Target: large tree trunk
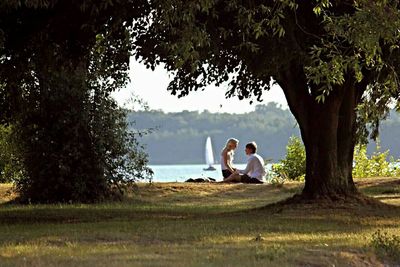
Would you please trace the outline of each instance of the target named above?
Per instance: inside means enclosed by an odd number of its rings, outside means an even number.
[[[363,89],[355,84],[351,74],[343,85],[336,86],[326,99],[324,103],[319,103],[314,99],[318,93],[316,89],[311,88],[307,82],[302,67],[294,66],[289,71],[282,73],[278,81],[282,88],[286,96],[290,108],[296,119],[299,124],[303,141],[306,149],[306,167],[305,186],[302,193],[303,197],[309,199],[328,198],[333,200],[357,194],[357,190],[354,184],[352,176],[353,153],[356,140],[356,108],[362,95]]]
[[[306,180],[303,195],[312,198],[317,198],[320,196],[334,197],[338,195],[345,195],[352,194],[356,192],[352,177],[352,166],[355,132],[353,117],[355,118],[355,110],[349,110],[345,113],[340,113],[344,101],[348,101],[348,99],[341,100],[334,92],[325,103],[310,105],[310,111],[307,117],[303,119],[305,123],[303,134],[303,138],[306,150]],[[353,91],[353,88],[344,88],[344,90]]]

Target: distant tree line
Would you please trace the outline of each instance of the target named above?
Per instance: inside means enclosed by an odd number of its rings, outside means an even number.
[[[142,139],[149,154],[151,164],[179,164],[204,163],[205,139],[211,135],[215,158],[219,162],[219,154],[229,136],[240,139],[240,143],[235,156],[235,163],[247,162],[243,151],[245,143],[249,141],[256,141],[259,146],[259,152],[264,158],[268,158],[276,162],[283,158],[288,140],[292,135],[300,136],[298,125],[289,110],[283,109],[276,103],[269,103],[265,105],[256,105],[255,111],[243,114],[213,113],[206,111],[200,113],[195,111],[185,111],[174,113],[165,113],[159,110],[139,111],[129,114],[128,118],[130,122],[134,121],[139,129],[155,128],[153,132]],[[396,158],[400,158],[400,115],[392,110],[387,120],[382,123],[380,131],[381,146],[383,150],[389,149],[391,154]],[[369,147],[369,151],[373,151],[375,147],[372,143]]]

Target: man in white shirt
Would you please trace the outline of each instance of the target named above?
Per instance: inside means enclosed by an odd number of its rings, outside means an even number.
[[[223,181],[223,182],[227,183],[231,182],[254,183],[263,183],[264,177],[266,173],[265,171],[264,164],[262,157],[256,153],[257,149],[257,145],[254,141],[246,145],[245,152],[249,156],[246,168],[243,170],[238,170],[230,176]]]

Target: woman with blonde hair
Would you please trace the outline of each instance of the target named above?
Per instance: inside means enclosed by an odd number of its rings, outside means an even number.
[[[234,138],[229,138],[231,139],[228,139],[224,148],[221,153],[221,166],[223,178],[225,179],[227,178],[237,170],[233,167],[234,151],[237,147],[239,142],[238,140]]]

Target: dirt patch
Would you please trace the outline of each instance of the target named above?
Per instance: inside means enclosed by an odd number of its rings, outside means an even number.
[[[294,263],[297,266],[311,267],[332,266],[367,267],[381,267],[386,266],[381,262],[380,262],[374,254],[369,252],[363,253],[359,251],[345,251],[333,252],[320,249],[305,249],[304,254],[297,258]]]
[[[378,267],[383,267],[384,265],[377,259],[376,255],[375,255],[371,253],[362,254],[364,253],[355,252],[344,251],[340,252],[334,253],[338,260],[344,263],[345,265],[349,266],[353,266]]]
[[[355,179],[355,183],[358,188],[361,188],[373,186],[380,186],[384,185],[393,186],[400,185],[400,178],[387,178],[381,177],[383,178],[369,178]]]
[[[17,195],[13,189],[13,188],[12,184],[0,184],[0,203],[3,202],[7,202],[12,200],[16,198],[17,196]]]
[[[305,219],[313,217],[314,218],[330,218],[341,224],[346,225],[351,221],[354,221],[368,225],[373,221],[379,220],[386,221],[398,220],[400,216],[400,207],[380,202],[379,200],[362,195],[360,198],[347,199],[340,201],[333,201],[324,199],[316,201],[306,201],[292,197],[288,199],[251,210],[247,212],[283,216],[287,216],[290,218],[301,218]]]

